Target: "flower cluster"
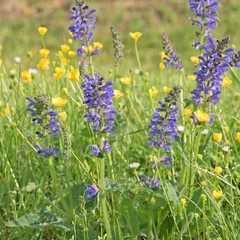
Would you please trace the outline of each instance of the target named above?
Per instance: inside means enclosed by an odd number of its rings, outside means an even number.
[[[34,117],[32,120],[34,124],[42,126],[41,127],[41,131],[37,131],[36,134],[41,138],[46,136],[46,134],[53,135],[57,138],[59,137],[59,128],[55,117],[58,113],[49,108],[49,96],[46,94],[41,94],[39,95],[33,99],[28,97],[26,98],[29,102],[28,109],[26,109],[32,113],[30,115]],[[51,145],[50,147],[46,148],[41,148],[40,144],[35,146],[39,149],[36,153],[38,155],[42,155],[45,157],[50,156],[55,154],[59,155],[61,153],[60,152],[56,150],[59,148],[55,147],[52,149]]]
[[[167,56],[163,59],[164,61],[164,66],[166,67],[170,65],[171,67],[176,68],[180,70],[183,68],[180,63],[180,56],[179,58],[176,54],[176,50],[173,50],[173,48],[172,44],[168,39],[168,37],[166,33],[163,33],[162,38],[163,47]]]
[[[201,27],[201,31],[206,31],[204,32],[197,32],[196,35],[198,36],[202,34],[205,36],[211,36],[208,32],[216,28],[217,24],[216,20],[219,19],[215,16],[217,15],[217,10],[219,3],[217,0],[189,0],[190,9],[194,14],[197,19],[190,18],[191,22],[192,20],[192,25],[197,25]],[[200,42],[194,42],[195,47],[197,48],[200,46]]]
[[[179,119],[177,103],[182,87],[180,86],[176,86],[170,91],[169,96],[165,98],[165,102],[159,101],[161,108],[157,108],[155,112],[153,113],[153,117],[149,126],[150,130],[149,134],[152,136],[147,139],[151,142],[147,145],[153,145],[154,148],[159,147],[163,149],[168,153],[171,152],[170,146],[173,146],[171,141],[175,141],[175,136],[179,136],[176,130],[178,124],[177,119],[178,117]],[[172,160],[172,158],[164,156],[158,161],[170,167],[172,165],[167,162]]]
[[[89,42],[93,42],[92,38],[93,34],[90,29],[95,29],[94,23],[96,22],[96,17],[91,15],[97,10],[93,9],[88,12],[88,5],[86,5],[85,0],[76,0],[76,7],[73,8],[73,11],[69,11],[72,15],[70,19],[71,20],[73,21],[71,27],[70,25],[69,29],[72,34],[74,39],[79,39],[77,40],[81,41],[83,46],[77,51],[78,55],[84,55],[84,48],[89,47]],[[98,46],[96,46],[92,54],[96,54],[100,52],[98,49]]]
[[[197,87],[191,92],[194,96],[191,99],[197,103],[195,104],[200,106],[202,102],[210,102],[214,105],[221,100],[218,95],[221,93],[220,87],[222,86],[223,79],[222,75],[225,74],[230,66],[231,57],[236,50],[229,48],[225,50],[230,41],[230,37],[219,40],[217,40],[215,44],[214,38],[208,37],[208,42],[206,46],[203,46],[204,51],[203,56],[199,56],[200,62],[199,64],[200,70],[194,73],[197,77],[196,76]]]
[[[92,154],[97,157],[103,156],[103,152],[105,151],[106,152],[110,152],[112,149],[109,144],[107,139],[105,139],[103,146],[103,147],[101,150],[95,143],[94,145],[90,145],[91,149],[90,147],[90,151],[92,151]]]
[[[83,117],[87,119],[88,123],[94,122],[92,127],[93,131],[98,131],[108,133],[113,136],[114,132],[110,130],[114,126],[111,122],[115,121],[114,114],[119,113],[115,110],[113,110],[113,105],[112,100],[114,93],[112,86],[112,81],[107,81],[104,85],[104,78],[96,73],[94,75],[94,79],[89,76],[90,75],[85,75],[86,81],[82,86],[84,94],[84,99],[85,99],[83,103],[87,105],[86,112],[88,113]]]
[[[155,175],[152,175],[154,176],[150,179],[149,179],[144,175],[140,175],[140,177],[144,179],[142,182],[143,186],[148,185],[149,187],[149,188],[153,189],[155,187],[160,187],[161,185],[160,183],[159,185],[160,178],[157,178],[156,182],[154,181]]]

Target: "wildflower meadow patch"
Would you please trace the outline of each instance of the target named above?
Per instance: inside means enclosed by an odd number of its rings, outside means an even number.
[[[42,40],[38,56],[34,56],[28,51],[28,63],[23,64],[20,57],[15,57],[15,67],[10,66],[3,54],[6,49],[0,44],[0,170],[0,239],[64,239],[68,240],[131,239],[219,239],[240,239],[239,216],[240,205],[239,201],[240,125],[239,99],[240,73],[240,52],[231,43],[231,36],[224,36],[215,40],[214,31],[222,31],[218,9],[222,5],[216,0],[188,0],[189,10],[185,16],[193,26],[192,39],[188,47],[193,49],[191,60],[193,71],[186,69],[185,65],[167,33],[163,31],[155,72],[145,72],[145,64],[140,57],[148,50],[139,48],[139,42],[144,39],[144,33],[135,28],[128,34],[135,52],[137,68],[123,69],[121,65],[126,59],[125,53],[126,47],[117,26],[109,27],[109,34],[112,38],[112,55],[115,59],[110,67],[104,61],[99,65],[95,64],[95,58],[100,58],[105,46],[100,39],[95,39],[98,11],[89,7],[87,0],[76,0],[72,9],[68,29],[63,29],[68,40],[59,41],[59,51],[53,53],[48,44],[48,35],[52,30],[40,24],[34,33]]]

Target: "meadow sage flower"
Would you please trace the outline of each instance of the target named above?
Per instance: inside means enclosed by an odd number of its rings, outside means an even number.
[[[48,30],[46,27],[38,27],[38,30],[41,36],[44,36]]]
[[[53,147],[51,146],[50,145],[47,149],[43,148],[39,145],[35,145],[36,148],[38,148],[38,151],[36,153],[37,155],[41,155],[45,157],[47,157],[55,155],[60,155],[60,151],[56,151],[58,150],[58,147],[51,148]]]
[[[90,151],[93,153],[91,154],[97,157],[102,157],[104,154],[104,152],[109,152],[113,149],[110,146],[109,142],[108,144],[108,139],[105,139],[104,142],[103,147],[104,148],[100,149],[97,144],[91,145],[90,146]]]
[[[45,58],[49,55],[50,51],[47,49],[43,49],[39,50],[40,53],[43,58]]]
[[[144,175],[140,175],[140,177],[144,179],[142,182],[142,185],[145,186],[147,185],[150,189],[153,189],[155,187],[160,187],[161,185],[160,183],[159,185],[160,178],[157,178],[156,182],[154,182],[154,180],[155,176],[153,174],[153,177],[149,179]]]
[[[222,140],[222,133],[214,133],[213,136],[213,140],[216,142],[220,143]]]
[[[97,195],[99,192],[99,188],[97,188],[95,184],[91,185],[88,185],[85,191],[88,192],[87,198],[92,198],[92,197]]]
[[[54,105],[58,107],[63,106],[69,101],[66,99],[61,98],[63,97],[55,97],[57,98],[52,98],[52,105]]]
[[[125,78],[120,78],[120,80],[124,85],[128,85],[131,81],[131,77],[123,77]]]
[[[136,41],[142,36],[142,33],[138,32],[133,32],[135,33],[131,32],[130,31],[129,36]]]
[[[212,193],[215,199],[217,199],[223,196],[222,192],[220,190],[218,191],[214,190]]]

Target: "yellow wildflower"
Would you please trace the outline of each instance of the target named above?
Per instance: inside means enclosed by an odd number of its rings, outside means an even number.
[[[240,132],[238,132],[236,133],[236,137],[238,141],[239,143],[240,141]]]
[[[32,81],[31,74],[29,71],[23,71],[21,74],[22,77],[24,81],[24,83],[27,83]]]
[[[192,80],[190,81],[195,81],[196,79],[196,75],[188,75],[188,79]]]
[[[57,98],[52,98],[52,104],[58,107],[63,106],[67,103],[68,100],[66,99],[61,98],[63,97],[55,97]]]
[[[187,202],[185,198],[181,198],[180,201],[181,205],[184,207],[185,206]]]
[[[3,111],[4,116],[5,115],[7,115],[11,112],[10,111],[9,107],[5,107]]]
[[[68,55],[70,58],[74,58],[76,56],[76,52],[72,51],[70,51],[69,50]]]
[[[38,30],[41,36],[44,36],[48,30],[46,27],[38,27]]]
[[[160,68],[161,70],[165,68],[165,67],[164,63],[160,62],[159,66],[159,70]]]
[[[215,199],[217,199],[221,197],[222,196],[223,196],[222,192],[220,190],[218,191],[214,190],[212,193]]]
[[[39,50],[40,53],[43,58],[46,58],[49,54],[50,51],[47,49],[43,49]]]
[[[42,58],[39,62],[39,64],[38,65],[41,70],[46,70],[49,64],[50,64],[50,60],[46,58]]]
[[[63,52],[59,50],[57,54],[56,52],[56,56],[58,56],[60,58],[64,57],[63,56]]]
[[[125,78],[121,78],[120,80],[123,84],[128,85],[131,81],[131,77],[123,77]]]
[[[79,81],[80,73],[78,69],[73,70],[75,69],[71,70],[73,71],[68,71],[68,74],[69,80],[75,81]]]
[[[0,100],[0,107],[1,107],[3,102]]]
[[[213,140],[216,142],[220,143],[222,140],[222,133],[214,133],[213,136]]]
[[[63,53],[65,53],[69,51],[70,49],[70,47],[69,46],[65,44],[66,45],[61,45],[61,49]]]
[[[1,58],[0,61],[0,69],[1,67],[3,62]]]
[[[150,96],[154,96],[157,95],[158,91],[155,87],[154,85],[150,90],[149,88],[149,92]]]
[[[65,112],[60,112],[59,114],[60,118],[64,121],[66,120],[67,116],[66,112],[64,111]]]
[[[54,75],[55,79],[60,79],[65,72],[65,70],[64,69],[59,67],[55,67],[55,71]]]
[[[224,87],[228,87],[232,82],[228,77],[224,77],[223,80],[222,84]]]
[[[2,46],[0,43],[0,52],[1,52],[3,47]]]
[[[69,44],[72,44],[73,40],[71,39],[69,39],[67,40]]]
[[[99,51],[103,48],[103,45],[99,42],[95,42],[93,43],[93,47],[95,50],[96,46]]]
[[[169,88],[165,86],[164,88],[163,86],[163,90],[165,93],[169,93],[172,89],[173,88]]]
[[[222,168],[220,167],[215,167],[215,171],[218,175],[219,174],[222,172]]]
[[[171,59],[164,53],[166,52],[161,51],[159,55],[160,55],[162,60],[164,61],[162,62],[166,62],[168,61],[163,58],[166,58]]]
[[[189,59],[191,59],[191,62],[195,63],[193,64],[198,64],[199,63],[199,59],[198,56],[193,56]]]
[[[121,91],[120,91],[116,89],[114,89],[114,94],[113,98],[118,98],[124,95],[123,94]]]
[[[190,109],[186,108],[184,111],[184,115],[187,116],[191,116],[192,112]]]
[[[61,62],[63,65],[67,65],[69,62],[70,61],[66,58],[61,58]]]
[[[130,31],[129,36],[136,41],[142,36],[142,33],[138,32],[133,32],[135,33],[131,32]]]
[[[73,37],[73,33],[69,30],[69,34],[72,38]]]
[[[84,50],[84,51],[87,55],[90,51],[90,55],[94,50],[93,46],[90,45],[89,47],[85,47]]]
[[[67,94],[68,90],[67,88],[63,88],[62,90],[65,94],[66,92]]]
[[[199,216],[199,214],[198,213],[194,213],[194,217],[197,219]]]
[[[195,115],[199,122],[209,122],[210,121],[210,117],[209,117],[208,113],[203,113],[203,111],[199,110],[196,112],[194,112]]]

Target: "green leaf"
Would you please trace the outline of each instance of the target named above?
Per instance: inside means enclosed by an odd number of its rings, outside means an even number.
[[[141,233],[140,232],[138,217],[138,213],[133,203],[129,198],[125,197],[124,196],[121,202],[121,208],[123,216],[125,217],[129,225],[133,236],[137,236]]]
[[[40,207],[37,211],[27,214],[23,216],[18,219],[8,222],[5,225],[8,227],[24,227],[37,228],[54,227],[63,229],[67,231],[71,231],[73,230],[73,226],[64,219],[58,216],[54,213],[51,213],[48,209],[44,207]]]
[[[107,178],[105,178],[104,181],[104,187],[105,191],[111,193],[109,192],[114,192],[118,190],[119,188],[118,184],[117,182]],[[99,187],[101,185],[100,183],[100,179],[98,182]]]
[[[175,143],[179,151],[181,156],[182,156],[184,164],[188,167],[190,167],[190,161],[187,156],[184,150],[184,148],[182,142],[180,140],[176,140],[178,141],[175,141]]]
[[[172,201],[175,205],[179,205],[179,199],[177,195],[176,191],[173,186],[170,182],[166,182],[165,185],[167,192],[168,197],[170,201]]]

